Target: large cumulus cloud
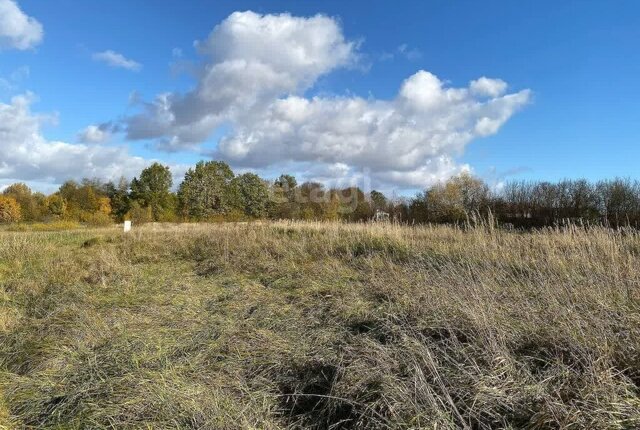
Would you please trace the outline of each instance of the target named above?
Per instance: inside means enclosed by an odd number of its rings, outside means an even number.
[[[194,88],[186,93],[163,93],[144,105],[142,112],[124,119],[127,138],[132,139],[155,139],[159,147],[167,150],[194,149],[209,138],[214,131],[223,125],[228,131],[211,155],[228,161],[237,166],[265,169],[275,165],[314,165],[315,170],[336,171],[345,176],[365,172],[380,182],[409,187],[419,187],[447,177],[469,167],[459,165],[455,160],[474,139],[494,134],[515,113],[530,100],[530,90],[508,93],[508,84],[500,79],[481,77],[462,88],[451,87],[428,71],[420,70],[400,83],[397,95],[388,100],[350,96],[309,97],[305,95],[321,77],[339,68],[356,64],[358,60],[358,44],[345,38],[340,25],[335,19],[320,15],[307,18],[288,15],[261,15],[251,12],[236,12],[215,27],[207,39],[196,44],[204,60]]]
[[[354,59],[354,43],[345,40],[340,27],[334,19],[319,15],[309,18],[294,17],[287,14],[277,15],[261,15],[251,12],[235,12],[215,28],[205,41],[197,43],[197,49],[206,59],[206,64],[201,68],[197,87],[185,94],[167,93],[159,95],[151,102],[146,104],[144,112],[126,119],[128,139],[160,138],[166,148],[178,148],[200,143],[208,137],[213,130],[224,122],[252,111],[264,109],[271,101],[283,94],[302,92],[313,84],[320,76],[340,66],[346,65]]]
[[[236,163],[259,167],[287,159],[298,161],[314,160],[321,163],[344,163],[359,169],[370,169],[373,175],[402,181],[403,173],[407,183],[415,183],[416,175],[429,178],[428,170],[443,172],[454,170],[442,166],[451,166],[451,157],[461,154],[465,146],[475,138],[493,134],[518,109],[526,103],[529,97],[529,91],[492,97],[478,96],[469,88],[445,88],[440,80],[429,72],[421,71],[404,81],[396,98],[390,101],[370,100],[355,97],[343,98],[307,98],[291,96],[273,101],[261,112],[247,116],[237,123],[233,133],[223,138],[218,149],[220,155]]]

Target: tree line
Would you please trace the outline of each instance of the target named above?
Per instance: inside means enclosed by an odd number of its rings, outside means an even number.
[[[464,221],[471,213],[485,217],[490,214],[501,223],[516,227],[528,228],[550,226],[566,223],[578,223],[616,227],[627,226],[640,227],[640,181],[621,178],[591,182],[584,179],[572,180],[567,179],[556,182],[540,181],[514,181],[505,184],[497,190],[492,190],[481,180],[466,174],[453,178],[442,184],[438,184],[419,194],[411,200],[407,218],[419,222],[434,222],[457,223]]]
[[[134,179],[105,182],[97,179],[69,180],[51,195],[34,192],[24,183],[9,185],[0,196],[0,223],[60,220],[78,221],[92,225],[106,225],[128,219],[135,222],[235,221],[258,219],[279,219],[369,221],[382,212],[386,218],[403,223],[463,223],[471,217],[486,217],[490,215],[499,222],[510,226],[530,228],[554,225],[568,221],[615,226],[640,226],[640,182],[627,179],[602,180],[594,183],[586,180],[565,180],[557,182],[519,181],[508,183],[498,189],[491,189],[483,180],[466,173],[430,187],[411,198],[391,198],[376,190],[366,192],[357,187],[329,188],[317,182],[298,183],[294,176],[285,174],[272,181],[267,181],[252,173],[235,174],[226,163],[219,161],[201,161],[188,170],[174,193],[170,168],[157,162],[142,170]]]

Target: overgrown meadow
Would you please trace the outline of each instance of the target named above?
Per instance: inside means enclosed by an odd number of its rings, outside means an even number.
[[[366,224],[267,222],[212,224],[148,224],[125,235],[117,228],[58,231],[0,231],[0,428],[87,429],[116,428],[173,429],[366,429],[521,429],[632,429],[640,426],[640,233],[633,231],[573,227],[526,232],[497,230],[487,226],[468,228]]]

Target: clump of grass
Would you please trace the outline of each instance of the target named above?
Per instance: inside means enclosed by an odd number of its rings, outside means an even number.
[[[47,232],[0,232],[0,426],[11,428],[262,428],[267,429],[432,428],[455,429],[531,428],[594,428],[627,429],[640,427],[640,291],[639,233],[574,227],[525,233],[501,231],[483,225],[465,229],[447,227],[283,222],[270,224],[147,225],[126,235],[112,229]]]
[[[83,242],[82,247],[86,248],[98,245],[104,242],[104,237],[102,236],[95,236]]]

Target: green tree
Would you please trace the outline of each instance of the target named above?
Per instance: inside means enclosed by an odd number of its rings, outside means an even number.
[[[47,197],[44,193],[38,192],[32,193],[32,198],[34,202],[35,206],[35,210],[36,216],[34,219],[39,220],[44,220],[49,214],[48,210]]]
[[[173,203],[174,201],[171,195],[172,178],[170,170],[168,166],[164,166],[158,163],[154,163],[141,171],[140,178],[134,178],[131,183],[131,199],[138,202],[143,207],[149,207],[152,213],[153,219],[157,221],[169,216],[174,210]]]
[[[388,211],[388,207],[389,205],[388,201],[386,197],[383,193],[376,190],[371,190],[370,197],[374,210]]]
[[[59,194],[55,193],[47,197],[46,203],[49,214],[50,214],[57,218],[63,217],[66,211],[67,203]]]
[[[282,174],[279,178],[275,180],[274,184],[282,193],[282,197],[289,201],[293,201],[295,194],[295,190],[297,186],[297,181],[295,177],[291,175],[287,174]]]
[[[112,213],[118,221],[122,221],[130,208],[129,183],[125,177],[121,177],[117,184],[113,182],[110,182],[105,185],[106,192],[111,201]]]
[[[83,184],[79,184],[73,180],[69,180],[62,184],[58,193],[67,203],[65,216],[72,219],[81,220],[87,215],[98,211],[100,207],[99,198],[99,191],[94,188],[94,183],[88,180],[83,180]]]
[[[199,220],[219,215],[225,215],[237,205],[237,194],[231,185],[234,175],[231,169],[226,163],[219,161],[199,161],[195,167],[188,170],[183,181],[179,187],[178,194],[179,204],[184,215]]]
[[[267,185],[258,175],[251,173],[246,173],[236,177],[232,181],[232,186],[237,194],[238,198],[238,208],[244,211],[245,215],[256,218],[260,218],[266,216],[267,212],[267,207],[269,200],[269,191]]]
[[[339,192],[341,200],[341,207],[340,211],[344,219],[351,221],[364,221],[372,218],[374,214],[374,210],[370,201],[358,187],[350,187],[341,190]]]
[[[296,200],[297,181],[293,175],[284,174],[275,180],[272,189],[272,197],[269,203],[269,214],[271,218],[280,219],[295,219],[300,217],[300,204]]]
[[[68,180],[63,183],[58,190],[58,194],[69,204],[74,204],[76,200],[76,195],[79,185],[76,181],[72,180]]]

